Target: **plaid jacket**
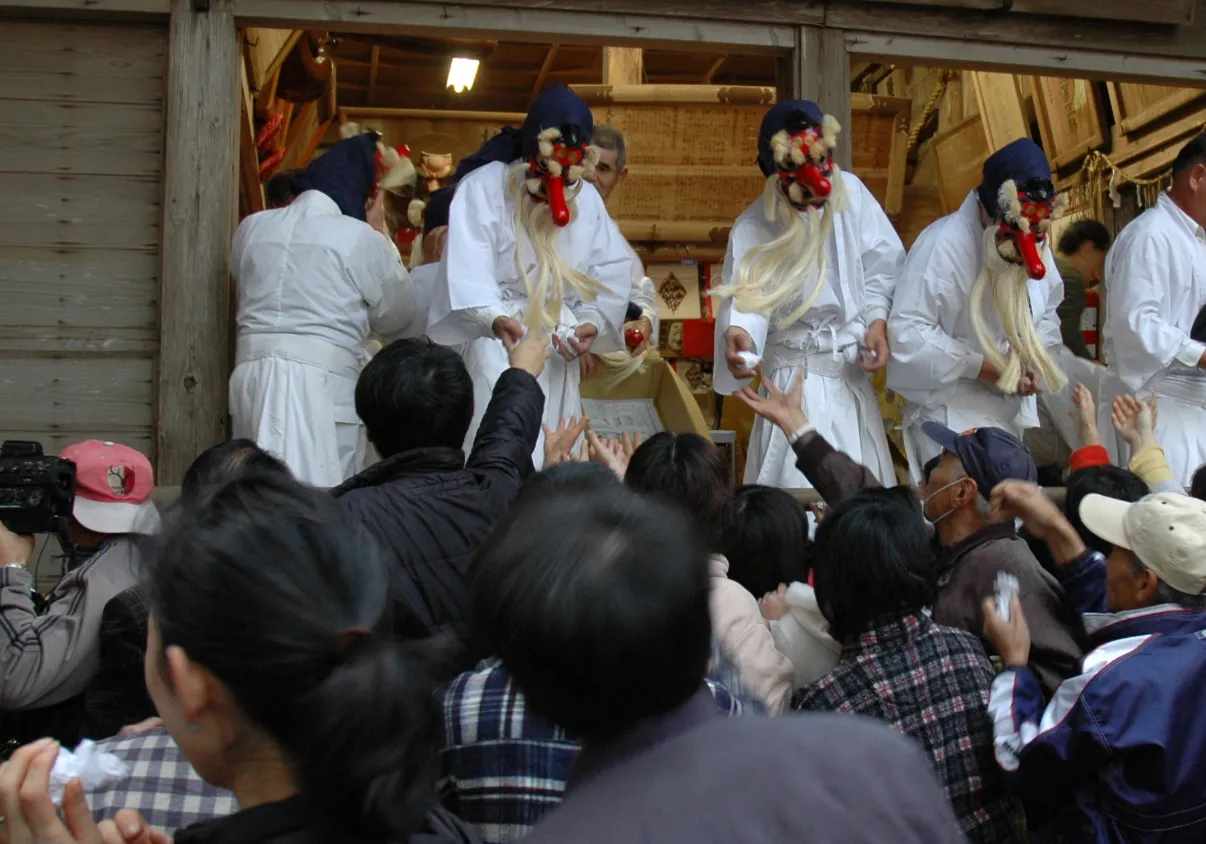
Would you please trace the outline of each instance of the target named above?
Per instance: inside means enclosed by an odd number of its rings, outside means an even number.
[[[474,828],[485,844],[516,841],[526,835],[547,812],[559,805],[581,747],[563,729],[527,711],[523,696],[497,659],[487,661],[480,669],[460,675],[443,692],[444,734],[440,755],[441,771],[440,795],[446,809]],[[722,715],[741,715],[747,708],[742,699],[711,678],[706,682]]]
[[[963,830],[972,842],[1012,842],[1020,840],[1016,803],[1006,794],[1003,776],[993,757],[993,726],[986,707],[995,672],[978,639],[967,632],[934,624],[927,614],[917,614],[875,625],[856,640],[845,643],[840,661],[831,674],[796,692],[791,707],[796,710],[828,711],[872,717],[917,740],[929,754]]]
[[[177,830],[197,822],[232,814],[238,809],[233,794],[208,784],[199,777],[165,729],[158,728],[134,735],[114,737],[97,743],[97,750],[115,754],[131,767],[131,777],[107,789],[88,793],[87,798],[94,817],[98,821],[112,817],[119,809],[128,808],[140,811],[150,825],[174,835]]]

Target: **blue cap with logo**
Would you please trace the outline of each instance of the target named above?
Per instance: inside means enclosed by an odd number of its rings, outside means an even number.
[[[1026,445],[1007,431],[994,427],[975,428],[959,434],[936,422],[925,422],[922,427],[923,432],[946,451],[959,458],[968,476],[977,483],[981,496],[987,499],[998,484],[1006,480],[1037,482],[1037,467]]]

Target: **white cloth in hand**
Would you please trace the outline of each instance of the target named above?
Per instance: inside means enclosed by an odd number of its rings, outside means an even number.
[[[744,351],[740,351],[736,354],[741,360],[743,365],[749,370],[754,370],[762,361],[762,357],[754,352]]]
[[[57,806],[61,805],[67,784],[73,779],[80,779],[85,792],[96,792],[107,788],[131,776],[130,768],[116,755],[96,750],[94,741],[83,740],[73,752],[62,747],[51,771],[48,793],[51,800]]]

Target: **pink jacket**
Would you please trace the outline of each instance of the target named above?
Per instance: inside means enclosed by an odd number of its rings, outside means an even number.
[[[757,599],[742,586],[727,577],[729,563],[723,556],[713,555],[710,562],[711,589],[710,594],[710,612],[714,635],[726,655],[739,669],[741,679],[750,693],[765,703],[772,715],[782,714],[788,707],[793,690],[794,671],[791,661],[776,648],[769,624],[762,617]]]

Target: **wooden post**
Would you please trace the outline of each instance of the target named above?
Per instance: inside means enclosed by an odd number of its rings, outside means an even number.
[[[796,69],[794,90],[799,98],[816,101],[825,113],[833,115],[842,127],[835,156],[838,165],[849,170],[851,166],[851,107],[850,102],[851,66],[843,32],[837,29],[809,26],[799,27],[796,45]]]
[[[643,52],[642,48],[603,47],[603,57],[602,84],[607,85],[630,84],[642,84],[644,81]]]
[[[230,285],[228,258],[237,205],[238,118],[239,110],[238,42],[234,16],[234,0],[210,0],[208,12],[194,11],[192,0],[172,0],[166,114],[160,318],[160,357],[158,377],[157,473],[160,484],[178,484],[196,455],[227,437],[227,387],[230,370]]]

